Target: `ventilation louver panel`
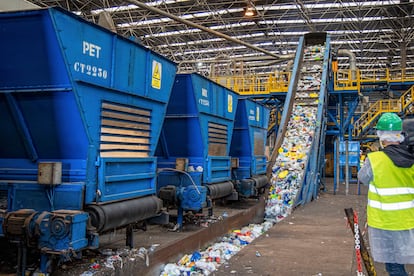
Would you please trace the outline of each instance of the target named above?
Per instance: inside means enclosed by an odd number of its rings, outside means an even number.
[[[101,120],[100,157],[125,158],[148,157],[150,152],[151,117],[151,111],[135,107],[105,102],[102,103]]]
[[[209,122],[208,125],[208,141],[209,155],[214,156],[225,156],[226,154],[227,145],[228,141],[228,130],[226,125],[225,125]]]

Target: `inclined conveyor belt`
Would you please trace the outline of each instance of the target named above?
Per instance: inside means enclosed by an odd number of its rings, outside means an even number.
[[[271,165],[272,172],[270,176],[271,184],[265,212],[265,219],[277,222],[286,217],[294,206],[306,203],[316,197],[320,182],[321,160],[324,150],[324,109],[326,97],[326,74],[329,57],[329,40],[323,39],[315,39],[307,43],[306,39],[300,43],[295,61],[293,79],[289,89],[291,94],[287,98],[282,118],[281,127],[284,131],[278,133],[278,140],[276,144],[275,151],[272,155],[274,161]]]

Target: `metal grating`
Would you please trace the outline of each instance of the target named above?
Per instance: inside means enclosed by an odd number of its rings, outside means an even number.
[[[148,157],[150,152],[151,120],[151,111],[131,106],[122,105],[114,103],[102,102],[101,119],[100,153],[100,157],[126,158]]]
[[[228,130],[226,125],[225,125],[209,122],[208,125],[208,151],[209,155],[214,156],[225,156],[228,142]]]

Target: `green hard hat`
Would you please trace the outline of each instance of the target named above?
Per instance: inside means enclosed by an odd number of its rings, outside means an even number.
[[[376,128],[377,130],[386,131],[401,131],[402,129],[402,121],[400,117],[397,114],[393,113],[383,113],[377,123]]]

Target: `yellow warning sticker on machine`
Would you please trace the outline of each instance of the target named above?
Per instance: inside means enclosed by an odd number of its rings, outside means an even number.
[[[153,88],[160,89],[161,87],[161,82],[162,68],[162,64],[154,60],[152,64],[152,78],[151,85]]]
[[[227,109],[228,107],[228,112],[231,113],[233,112],[233,99],[232,95],[228,94],[227,97],[228,105]]]

